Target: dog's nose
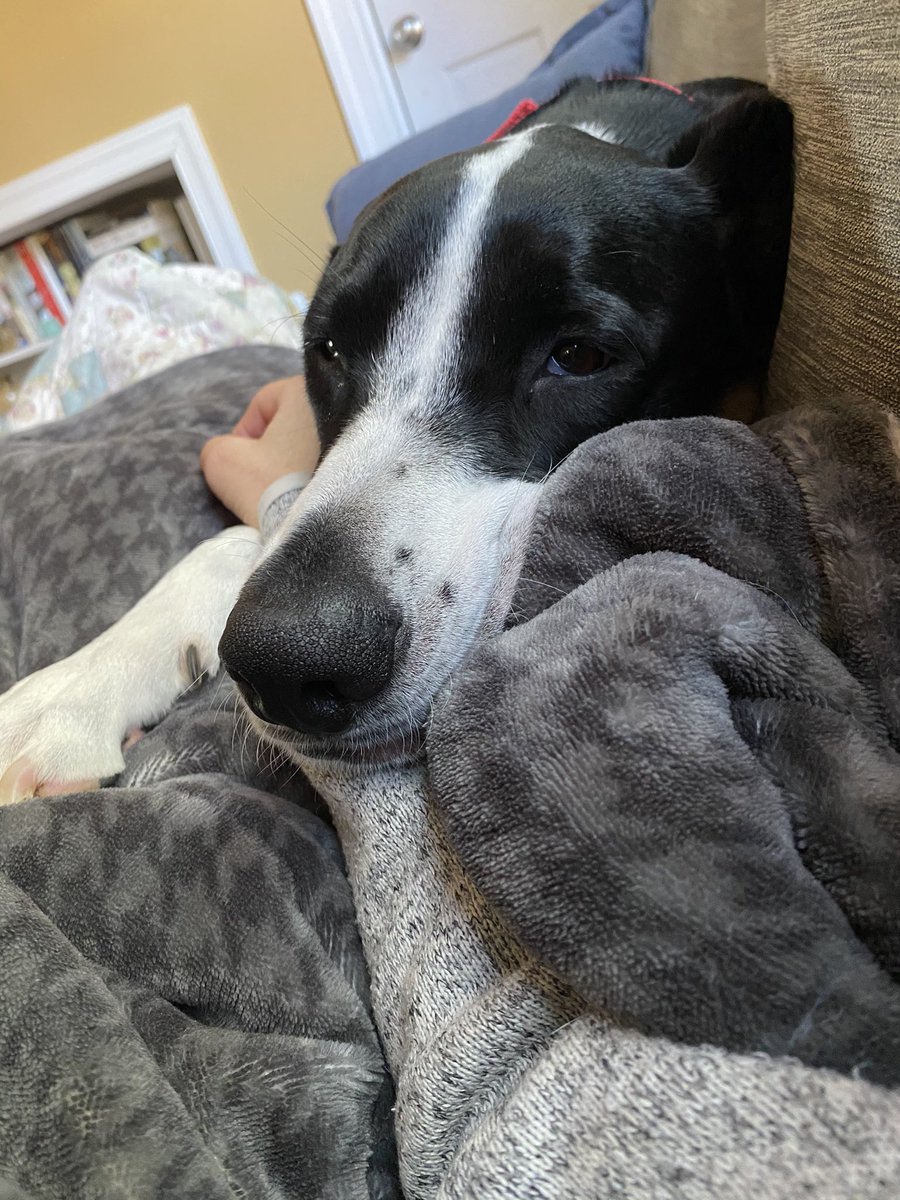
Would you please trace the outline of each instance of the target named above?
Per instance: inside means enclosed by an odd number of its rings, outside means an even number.
[[[388,606],[317,605],[314,611],[300,615],[295,607],[249,595],[240,597],[231,614],[219,644],[219,656],[252,710],[264,720],[313,734],[336,733],[348,727],[359,705],[382,693],[391,678],[400,619]]]

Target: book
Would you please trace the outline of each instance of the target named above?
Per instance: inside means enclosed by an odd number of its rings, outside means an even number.
[[[180,196],[173,201],[175,211],[188,242],[194,258],[199,262],[212,262],[213,258],[197,218],[186,197]]]
[[[48,282],[44,277],[32,254],[31,249],[25,241],[15,243],[14,251],[31,278],[34,288],[41,300],[41,306],[36,306],[36,311],[40,314],[42,306],[57,323],[60,329],[65,322],[65,316],[59,307]]]
[[[16,320],[14,312],[1,284],[0,286],[0,356],[5,355],[19,348],[28,344],[28,340],[23,333]]]
[[[2,278],[0,278],[0,320],[7,329],[4,341],[4,353],[23,346],[27,346],[30,342],[29,326],[23,323],[16,311],[16,307]],[[13,345],[9,345],[10,335],[15,339]]]
[[[42,243],[47,256],[70,301],[74,302],[77,298],[81,287],[81,278],[72,260],[67,246],[59,226],[37,235]]]
[[[49,257],[44,250],[43,239],[46,235],[46,230],[41,233],[25,238],[25,244],[33,259],[40,273],[42,279],[51,292],[61,323],[65,323],[71,314],[72,308],[70,299],[57,274]]]
[[[15,255],[10,250],[0,252],[0,278],[2,278],[4,292],[8,299],[17,324],[24,335],[28,344],[32,344],[41,340],[43,336],[38,324],[37,316],[31,304],[29,294],[32,289],[31,282]]]
[[[158,226],[157,235],[164,262],[187,263],[196,261],[197,256],[189,239],[174,202],[167,200],[150,200],[148,204],[148,212],[156,218]]]
[[[192,262],[195,257],[172,202],[167,200],[150,200],[138,206],[119,213],[97,213],[79,219],[80,228],[85,237],[87,249],[94,260],[126,248],[138,247],[160,262]]]
[[[87,241],[76,219],[69,219],[56,228],[69,250],[70,258],[79,276],[83,276],[93,260],[87,246]]]
[[[141,241],[155,236],[158,231],[157,220],[148,214],[141,217],[123,221],[107,230],[87,239],[87,245],[93,259],[95,260],[105,255],[138,245]]]
[[[47,306],[44,298],[15,248],[0,252],[0,271],[5,287],[13,302],[18,322],[27,330],[29,343],[34,344],[48,338],[54,337],[61,331],[61,324]]]

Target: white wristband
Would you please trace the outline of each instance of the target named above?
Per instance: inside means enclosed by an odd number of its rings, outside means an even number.
[[[268,540],[280,525],[299,494],[312,478],[312,472],[292,472],[282,476],[267,487],[261,496],[258,507],[258,521],[263,540]]]

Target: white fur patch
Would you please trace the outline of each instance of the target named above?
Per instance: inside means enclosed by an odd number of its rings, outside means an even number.
[[[598,140],[613,144],[620,144],[621,139],[612,128],[598,122],[586,122],[577,124],[573,127],[581,131]]]

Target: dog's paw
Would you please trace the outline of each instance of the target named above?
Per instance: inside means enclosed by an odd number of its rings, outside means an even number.
[[[50,794],[80,790],[97,785],[98,781],[118,773],[123,768],[122,740],[127,731],[114,697],[103,697],[101,681],[90,677],[89,664],[76,655],[31,674],[0,697],[0,805],[12,804],[38,794]]]
[[[218,660],[211,648],[204,655],[193,643],[180,652],[173,651],[164,664],[153,663],[154,670],[127,671],[118,650],[101,639],[75,654],[32,674],[0,696],[0,807],[40,795],[49,795],[94,789],[124,768],[123,751],[139,737],[141,727],[164,714],[178,695],[217,670]]]
[[[199,545],[167,574],[121,619],[76,653],[25,678],[0,697],[0,804],[14,803],[34,795],[74,791],[118,774],[123,768],[122,742],[134,731],[162,718],[180,694],[219,670],[217,646],[228,615],[259,553],[259,533],[236,526]]]

